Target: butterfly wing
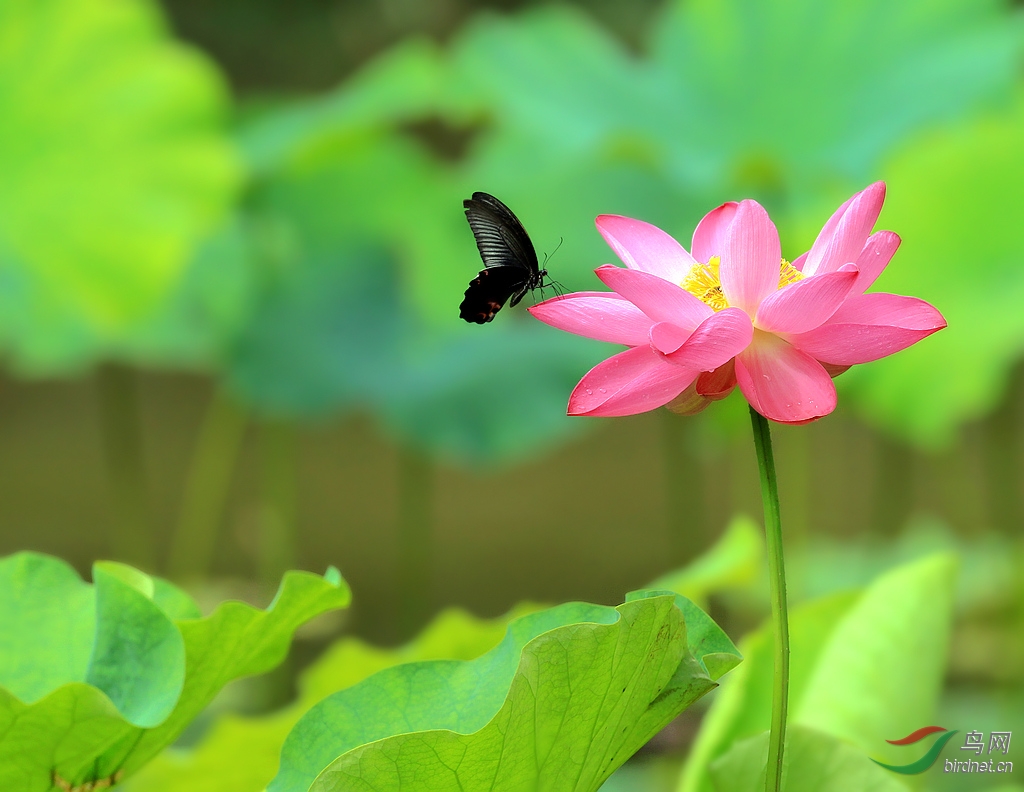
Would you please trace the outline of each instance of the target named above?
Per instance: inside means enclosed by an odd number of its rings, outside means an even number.
[[[491,321],[510,296],[515,295],[514,304],[526,290],[530,281],[528,273],[518,266],[506,265],[486,266],[468,286],[464,299],[460,306],[460,317],[467,321],[482,324]]]
[[[485,267],[500,266],[513,266],[523,268],[533,275],[537,274],[539,268],[537,254],[525,229],[513,212],[495,197],[483,192],[475,192],[472,198],[464,201],[465,211]]]

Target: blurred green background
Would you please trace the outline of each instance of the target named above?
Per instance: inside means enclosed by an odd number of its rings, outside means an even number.
[[[541,252],[555,251],[550,271],[569,290],[600,288],[591,270],[615,259],[592,226],[597,213],[623,213],[658,224],[687,244],[697,219],[722,200],[757,197],[778,222],[786,258],[799,256],[840,201],[877,178],[890,188],[879,226],[899,232],[904,244],[874,289],[923,297],[944,312],[949,328],[898,356],[844,373],[837,412],[816,424],[775,430],[794,599],[861,584],[894,563],[945,547],[961,556],[959,607],[947,680],[946,713],[1018,713],[1024,665],[1024,262],[1024,92],[1021,15],[1010,2],[942,0],[760,3],[755,0],[549,3],[385,0],[206,0],[0,0],[0,460],[0,554],[28,548],[60,555],[85,572],[94,558],[116,558],[203,590],[266,597],[284,569],[340,567],[355,595],[346,630],[381,643],[405,640],[446,604],[493,616],[522,600],[609,602],[705,552],[736,513],[760,514],[756,472],[744,404],[734,397],[689,420],[662,411],[614,421],[566,418],[571,386],[612,349],[556,332],[507,307],[491,326],[466,326],[456,309],[480,262],[460,204],[475,189],[495,193],[519,214]],[[756,579],[744,594],[712,598],[712,613],[736,638],[766,615],[767,601]],[[323,643],[314,633],[297,646],[291,674]],[[655,751],[680,752],[688,739],[685,729]]]

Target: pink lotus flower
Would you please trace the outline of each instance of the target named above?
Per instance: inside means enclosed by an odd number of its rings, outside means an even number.
[[[664,405],[682,414],[693,414],[729,394],[736,385],[756,411],[775,422],[802,423],[828,415],[837,405],[832,378],[852,365],[872,361],[904,349],[947,325],[938,310],[917,298],[881,293],[864,294],[883,270],[901,242],[890,230],[871,233],[884,201],[885,185],[880,181],[849,198],[828,220],[809,251],[790,263],[783,259],[777,230],[763,207],[753,200],[726,203],[706,215],[695,229],[691,254],[665,232],[642,221],[609,214],[596,218],[597,229],[627,267],[600,266],[595,273],[613,292],[579,292],[545,301],[529,309],[536,318],[561,330],[630,347],[594,367],[578,384],[569,399],[569,415],[620,416],[648,411]]]

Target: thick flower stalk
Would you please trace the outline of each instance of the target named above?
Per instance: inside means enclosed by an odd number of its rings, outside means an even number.
[[[754,200],[726,203],[706,215],[694,231],[691,253],[665,232],[642,221],[609,214],[597,217],[596,227],[627,267],[601,266],[595,273],[613,291],[575,293],[547,300],[529,309],[537,319],[569,332],[630,347],[588,371],[569,398],[570,415],[623,416],[647,411],[666,405],[678,413],[694,414],[738,387],[753,408],[768,419],[784,423],[803,423],[829,414],[837,404],[832,378],[852,365],[872,361],[904,349],[946,325],[938,310],[920,299],[884,293],[865,293],[889,262],[901,241],[891,230],[871,233],[884,201],[885,183],[878,182],[849,198],[827,221],[810,250],[792,261],[783,260],[777,231],[764,208]]]

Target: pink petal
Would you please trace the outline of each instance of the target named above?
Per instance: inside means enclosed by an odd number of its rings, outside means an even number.
[[[828,414],[836,407],[836,392],[830,376],[814,358],[790,345],[776,336],[758,330],[751,345],[736,358],[736,376],[738,385],[749,403],[762,415],[774,421],[785,423],[802,423]]]
[[[753,335],[753,327],[749,317],[744,311],[736,308],[729,308],[716,313],[701,324],[678,349],[666,355],[667,359],[688,369],[710,372],[723,365],[744,350],[751,342]]]
[[[650,345],[659,352],[667,355],[679,349],[692,334],[692,331],[677,326],[668,322],[660,322],[651,326],[649,337]]]
[[[837,365],[819,361],[829,375],[833,379],[849,370],[850,366],[844,365]]]
[[[812,260],[817,264],[820,259],[820,255],[827,243],[833,236],[838,225],[850,205],[860,193],[856,193],[840,205],[825,223],[812,246],[811,250],[798,257],[793,263],[800,271],[804,271],[811,252],[819,248]],[[797,261],[801,261],[801,265],[797,266]]]
[[[689,371],[666,361],[648,346],[637,346],[613,356],[594,367],[582,379],[570,396],[567,414],[610,417],[636,414],[654,409],[667,403],[680,394],[697,376],[697,371]]]
[[[744,200],[738,206],[734,220],[729,226],[721,259],[720,276],[723,292],[730,306],[741,308],[751,316],[755,315],[761,300],[778,288],[781,254],[781,249],[777,231],[764,208],[753,200]]]
[[[735,359],[733,359],[711,372],[703,372],[699,375],[695,385],[697,393],[712,401],[722,399],[729,395],[736,386]]]
[[[711,308],[677,284],[670,282],[650,273],[607,265],[598,268],[595,272],[602,281],[620,295],[635,305],[655,322],[669,322],[677,326],[691,331],[714,312]]]
[[[578,292],[546,300],[527,309],[537,319],[559,329],[597,340],[633,346],[648,344],[649,334],[652,322],[639,308],[613,292]]]
[[[727,202],[708,213],[699,223],[694,232],[691,251],[693,258],[702,263],[707,263],[713,256],[722,256],[729,226],[735,217],[738,204],[734,202]]]
[[[809,332],[788,336],[787,340],[796,347],[817,359],[834,365],[845,366],[872,361],[900,351],[946,326],[944,318],[932,305],[917,298],[881,293],[871,293],[851,296],[844,304],[826,323]]]
[[[681,282],[695,262],[676,240],[660,229],[643,221],[615,215],[601,215],[596,220],[596,226],[603,237],[629,269],[647,272],[675,283]]]
[[[880,213],[885,196],[885,182],[876,182],[855,195],[841,206],[828,220],[809,251],[802,270],[807,275],[837,271],[843,264],[856,262]]]
[[[805,264],[808,253],[806,252],[799,256],[792,262],[792,266],[797,270],[802,272]]]
[[[853,291],[862,293],[874,283],[877,278],[886,267],[901,243],[900,237],[896,233],[889,231],[879,231],[872,235],[868,240],[856,261],[860,274],[854,287]]]
[[[755,319],[758,328],[771,332],[803,333],[820,325],[833,315],[847,297],[858,278],[856,265],[843,266],[842,271],[807,277],[772,293],[762,301]]]

